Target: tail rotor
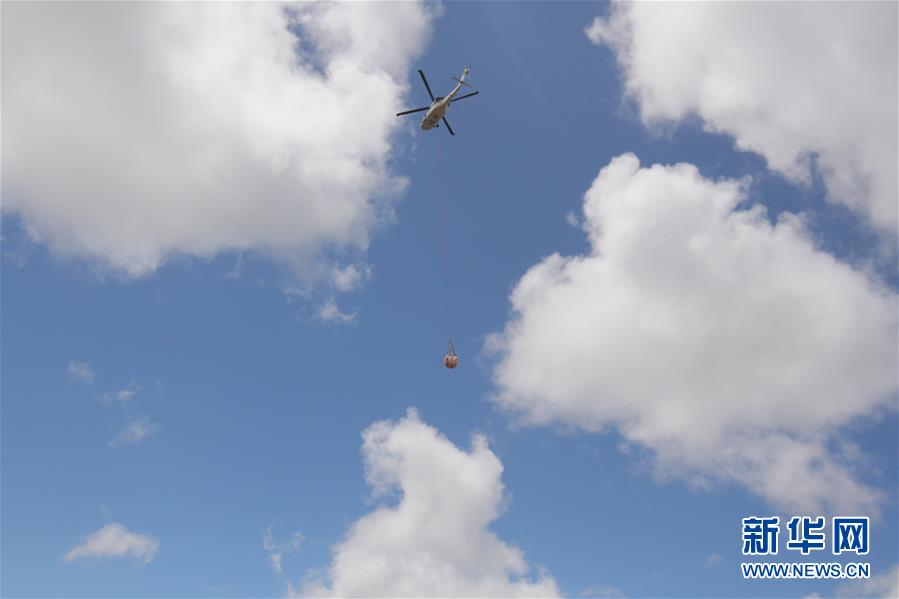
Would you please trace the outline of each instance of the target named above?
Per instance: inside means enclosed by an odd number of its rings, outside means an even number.
[[[451,77],[452,79],[465,86],[471,88],[472,86],[465,81],[471,70],[467,67],[465,67],[462,74],[461,78]]]

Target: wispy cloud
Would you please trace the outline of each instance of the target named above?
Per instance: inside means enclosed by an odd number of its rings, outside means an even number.
[[[372,274],[372,269],[370,265],[366,264],[351,264],[345,267],[333,267],[331,277],[332,284],[337,291],[342,292],[352,291],[370,279]]]
[[[589,597],[599,599],[614,599],[626,597],[625,595],[619,588],[609,585],[592,585],[582,590],[580,594],[581,597]]]
[[[138,385],[132,383],[127,388],[123,389],[106,392],[102,397],[103,401],[108,403],[119,402],[125,403],[129,402],[137,396],[141,389]]]
[[[274,543],[271,527],[266,528],[263,540],[263,547],[269,555],[269,561],[272,568],[275,573],[280,576],[283,571],[283,559],[285,554],[294,552],[299,549],[304,537],[300,532],[294,532],[289,541],[282,543]]]
[[[149,416],[144,415],[131,422],[114,437],[110,442],[110,447],[118,447],[136,444],[141,442],[155,434],[159,429],[159,424],[151,420]]]
[[[243,252],[238,252],[237,257],[233,269],[225,274],[226,278],[237,279],[241,277],[242,271],[243,256]]]
[[[130,557],[140,560],[145,564],[150,562],[155,557],[160,545],[158,539],[147,535],[130,532],[126,527],[121,524],[112,522],[106,525],[99,530],[87,536],[82,543],[72,548],[64,557],[64,561],[69,562],[81,558],[120,557]]]
[[[350,324],[356,321],[358,313],[354,311],[349,313],[343,312],[337,305],[333,299],[326,302],[320,306],[316,314],[316,319],[326,322],[330,322],[340,324]]]
[[[96,376],[90,365],[85,362],[73,360],[69,364],[66,371],[67,375],[71,380],[92,384]]]

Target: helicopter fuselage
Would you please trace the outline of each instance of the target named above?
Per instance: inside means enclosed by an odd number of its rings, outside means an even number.
[[[445,97],[435,96],[428,82],[423,70],[419,69],[418,72],[431,100],[428,106],[401,111],[396,114],[397,117],[415,113],[426,113],[419,125],[422,130],[428,130],[440,127],[441,120],[449,134],[456,135],[445,117],[450,104],[456,101],[474,96],[478,94],[476,90],[461,96],[457,96],[463,85],[470,88],[472,86],[465,81],[469,73],[469,69],[465,67],[460,78],[452,77],[458,83]]]
[[[462,87],[462,82],[456,84],[452,91],[445,97],[437,99],[433,102],[420,124],[421,130],[429,130],[438,126],[440,121],[446,114],[449,104]]]

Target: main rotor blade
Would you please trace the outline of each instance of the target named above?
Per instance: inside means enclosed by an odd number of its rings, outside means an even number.
[[[424,73],[423,70],[419,69],[418,72],[425,86],[432,101],[434,101],[435,98],[432,92]]]
[[[443,117],[442,120],[445,125],[446,125],[447,129],[451,135],[455,135],[453,131],[445,117]]]
[[[462,99],[468,98],[478,94],[479,93],[478,91],[474,91],[474,92],[458,97],[455,98],[450,101],[450,103],[458,101]]]
[[[397,117],[408,114],[420,112],[428,110],[430,107],[429,105],[428,107],[418,108],[405,111],[397,113],[396,115]]]

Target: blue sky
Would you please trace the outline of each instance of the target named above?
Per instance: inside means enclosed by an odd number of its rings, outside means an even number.
[[[361,221],[367,235],[327,230],[316,252],[253,231],[219,238],[186,215],[178,233],[160,232],[160,260],[133,266],[140,234],[95,246],[83,213],[105,209],[98,196],[68,195],[66,189],[136,190],[147,180],[114,162],[106,182],[52,160],[37,161],[12,121],[33,125],[43,109],[65,138],[83,135],[48,98],[53,86],[78,85],[60,77],[16,87],[29,47],[9,30],[30,31],[26,9],[3,19],[4,105],[10,89],[24,89],[9,100],[4,128],[2,308],[2,591],[5,596],[279,596],[321,577],[338,593],[340,569],[329,572],[339,542],[354,543],[351,526],[369,513],[403,500],[395,491],[379,498],[367,483],[361,433],[377,421],[402,422],[408,408],[462,451],[480,433],[502,466],[502,515],[486,524],[503,543],[520,549],[529,568],[520,580],[551,579],[566,596],[834,596],[841,581],[743,581],[739,519],[751,515],[801,515],[796,506],[817,506],[828,519],[847,504],[874,509],[869,560],[874,575],[886,575],[898,564],[896,375],[875,365],[895,362],[895,225],[839,195],[823,166],[804,183],[786,167],[774,168],[777,138],[756,141],[726,111],[667,118],[661,129],[643,120],[651,94],[626,97],[625,49],[594,43],[583,31],[612,9],[601,3],[447,3],[414,23],[425,33],[384,69],[401,91],[382,92],[379,79],[360,83],[387,116],[347,111],[342,118],[399,128],[332,142],[362,154],[380,182],[362,191],[389,198]],[[719,421],[691,412],[692,423],[661,440],[654,427],[655,403],[626,382],[598,383],[563,358],[592,348],[628,354],[628,341],[596,328],[581,345],[532,333],[545,324],[539,304],[525,303],[516,317],[508,299],[527,271],[551,255],[593,256],[583,199],[601,170],[628,151],[644,166],[691,163],[702,181],[751,178],[736,211],[765,205],[768,220],[803,212],[802,247],[835,257],[785,274],[797,297],[846,286],[846,302],[823,300],[820,327],[834,343],[856,348],[890,392],[836,373],[833,394],[812,397],[814,375],[794,385],[798,410],[822,411],[821,425],[757,421],[747,434],[730,414],[752,413],[785,386],[764,381],[752,352],[720,368],[736,377]],[[803,491],[803,470],[788,483],[797,493],[762,488],[773,472],[732,473],[733,462],[710,464],[692,454],[700,430],[720,425],[725,438],[737,429],[748,453],[784,434],[837,465],[828,488]],[[393,113],[428,101],[414,69],[424,68],[436,93],[446,93],[464,64],[481,95],[453,105],[448,115],[456,134],[416,130],[417,114],[396,125]],[[159,544],[148,554],[63,559],[88,536],[113,521]],[[438,198],[445,197],[453,339],[462,366],[450,372],[440,364],[446,344]],[[643,373],[679,397],[703,397],[706,372],[682,380],[648,358]],[[790,373],[846,361],[846,373],[864,370],[839,351],[821,358],[788,353]],[[369,274],[347,291],[321,273],[351,265]],[[301,532],[299,546],[282,548],[282,572],[274,571],[263,539],[268,529],[276,545]],[[794,266],[791,252],[753,272],[762,285]],[[585,379],[573,417],[560,406],[570,398],[553,381]],[[819,153],[819,165],[840,164],[842,140],[803,149]],[[605,279],[599,292],[558,311],[605,310]],[[330,45],[306,27],[318,49],[304,57],[311,64],[327,63]],[[798,346],[775,335],[761,340],[759,355]],[[413,38],[408,22],[385,16],[382,31]],[[352,322],[328,321],[319,310],[332,300]],[[153,208],[133,211],[137,230],[153,229]],[[93,165],[107,156],[93,145],[71,163]],[[719,306],[723,322],[752,318],[733,304]],[[176,15],[183,30],[202,39],[203,22]],[[299,205],[318,190],[302,179],[294,197]],[[895,5],[880,5],[894,15],[884,51],[895,50]],[[880,173],[859,168],[872,198]],[[122,66],[89,65],[100,75],[131,71]],[[500,334],[499,355],[484,348],[489,335]],[[847,306],[871,306],[872,316],[844,313]],[[116,126],[95,114],[82,119],[100,128]],[[761,92],[758,114],[778,114]],[[168,172],[148,158],[150,176],[166,178]],[[274,187],[258,187],[262,210],[278,210],[261,197]],[[382,192],[400,177],[408,181],[400,192]],[[445,174],[442,190],[436,181],[437,151]],[[858,326],[830,328],[830,319],[856,321]],[[40,204],[39,193],[58,195],[58,204]],[[127,105],[124,114],[145,115],[146,107]],[[595,405],[627,415],[599,417]],[[35,183],[33,159],[42,177],[61,184]],[[632,397],[620,408],[603,397]],[[528,373],[548,379],[527,388]],[[892,95],[895,109],[895,55],[892,51]],[[884,304],[893,310],[886,320],[876,318]],[[612,235],[614,219],[596,224]],[[759,310],[763,321],[780,303]],[[311,108],[297,120],[316,118]]]

